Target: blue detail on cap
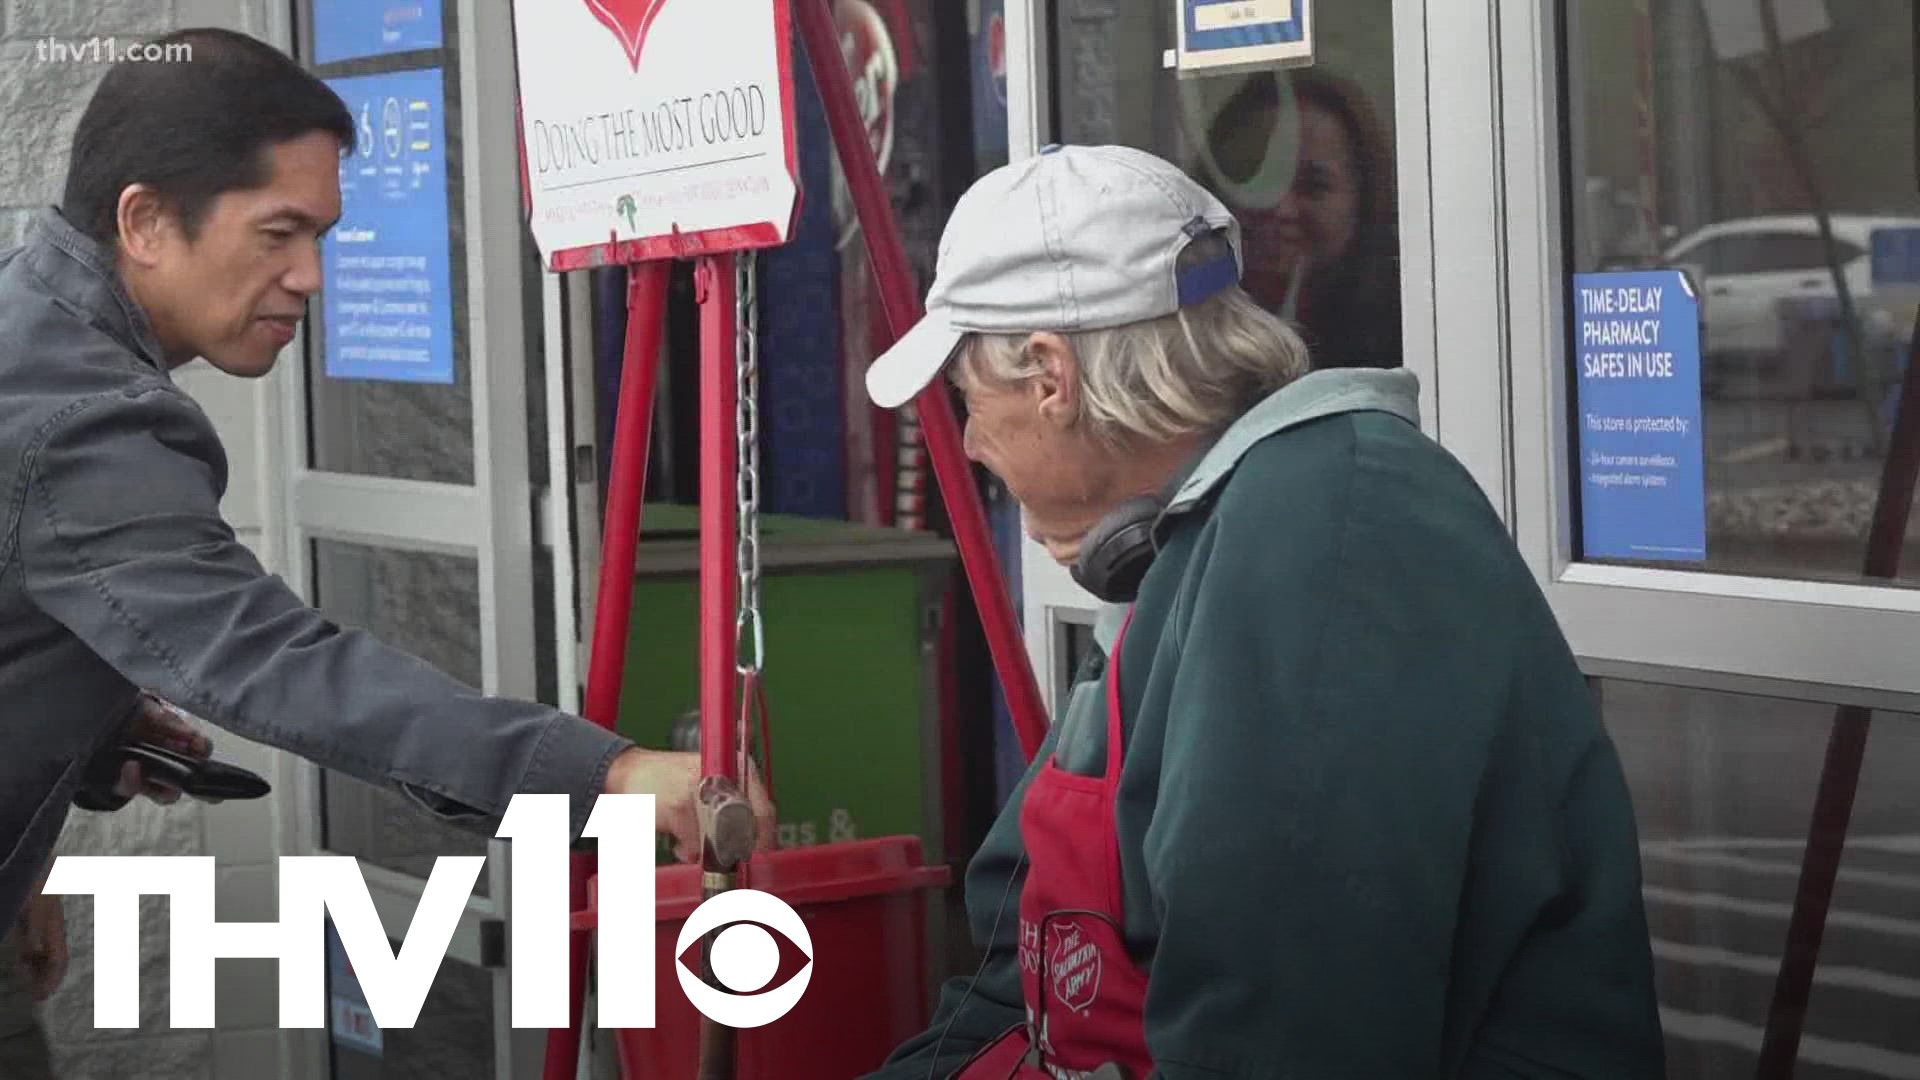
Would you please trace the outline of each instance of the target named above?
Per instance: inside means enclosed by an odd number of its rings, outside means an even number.
[[[1042,155],[1047,155],[1055,153],[1064,148],[1061,143],[1051,143],[1041,148],[1039,152]]]
[[[1182,307],[1190,307],[1208,299],[1239,282],[1239,270],[1237,258],[1230,253],[1176,274],[1179,302]]]

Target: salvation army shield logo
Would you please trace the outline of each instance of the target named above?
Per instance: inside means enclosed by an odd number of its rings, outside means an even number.
[[[1075,1012],[1086,1013],[1097,996],[1102,969],[1102,955],[1100,947],[1078,923],[1069,923],[1054,932],[1052,944],[1048,951],[1048,979],[1051,992],[1056,1000]]]
[[[638,64],[650,27],[668,0],[585,0],[586,5],[599,21],[612,31],[621,44],[633,69],[637,72]]]

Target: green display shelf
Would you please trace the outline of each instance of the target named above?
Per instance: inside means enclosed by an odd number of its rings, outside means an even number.
[[[760,532],[766,687],[782,847],[888,835],[918,835],[930,862],[943,860],[937,665],[941,609],[957,555],[951,542],[930,534],[762,514]],[[620,731],[643,746],[688,748],[691,721],[675,726],[698,706],[698,507],[656,504],[644,508],[618,726]]]

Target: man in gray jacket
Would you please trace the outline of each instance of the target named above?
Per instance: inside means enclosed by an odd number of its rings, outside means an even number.
[[[0,477],[6,488],[0,543],[0,698],[7,749],[0,772],[0,928],[13,926],[44,868],[71,805],[112,806],[114,781],[88,783],[102,757],[130,736],[162,740],[204,756],[210,744],[143,702],[144,691],[226,730],[410,795],[429,811],[491,833],[515,793],[571,794],[575,837],[601,792],[654,793],[660,826],[686,851],[698,850],[697,755],[642,750],[582,719],[538,704],[488,697],[404,653],[326,619],[263,569],[219,514],[228,465],[214,427],[169,371],[197,357],[236,377],[268,374],[321,284],[319,239],[341,214],[338,165],[356,141],[353,120],[337,95],[282,54],[242,34],[196,29],[165,39],[192,46],[190,61],[122,64],[106,74],[76,131],[63,203],[36,216],[24,246],[0,255]],[[762,839],[772,835],[770,807],[756,796]],[[125,774],[117,797],[140,791],[141,776]]]

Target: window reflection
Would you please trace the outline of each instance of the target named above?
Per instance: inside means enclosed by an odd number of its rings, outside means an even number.
[[[1800,945],[1817,948],[1792,1076],[1861,1079],[1920,1075],[1920,1026],[1912,1023],[1920,996],[1920,922],[1913,917],[1920,890],[1920,800],[1910,779],[1920,755],[1920,726],[1910,714],[1873,714],[1857,784],[1828,787],[1849,816],[1819,815],[1835,828],[1812,829],[1837,711],[1830,705],[1605,680],[1600,695],[1606,725],[1619,749],[1635,808],[1641,840],[1643,882],[1671,1080],[1755,1076],[1770,1028],[1777,1037],[1790,1027],[1775,1017],[1782,965],[1794,939],[1790,932],[1813,834],[1820,848],[1841,855],[1824,916],[1812,906],[1806,925],[1820,929],[1817,943],[1803,936]]]
[[[1874,271],[1875,233],[1920,228],[1920,177],[1916,165],[1915,8],[1911,0],[1797,0],[1777,4],[1769,20],[1757,0],[1564,0],[1572,236],[1570,272],[1673,270],[1685,273],[1699,299],[1700,399],[1706,511],[1706,571],[1833,580],[1858,580],[1866,570],[1867,535],[1888,456],[1920,291]]]
[[[1201,167],[1192,171],[1235,213],[1245,231],[1246,288],[1261,304],[1306,328],[1317,366],[1398,367],[1401,356],[1392,147],[1366,92],[1355,81],[1316,68],[1245,76],[1209,121]]]
[[[1107,0],[1058,0],[1054,7],[1055,99],[1060,104],[1059,142],[1116,143],[1148,150],[1180,165],[1232,209],[1244,228],[1245,286],[1262,305],[1294,322],[1310,343],[1315,367],[1396,366],[1402,364],[1391,5],[1390,0],[1367,0],[1315,8],[1316,62],[1311,66],[1179,79],[1159,61],[1174,44],[1174,5],[1116,5]]]

